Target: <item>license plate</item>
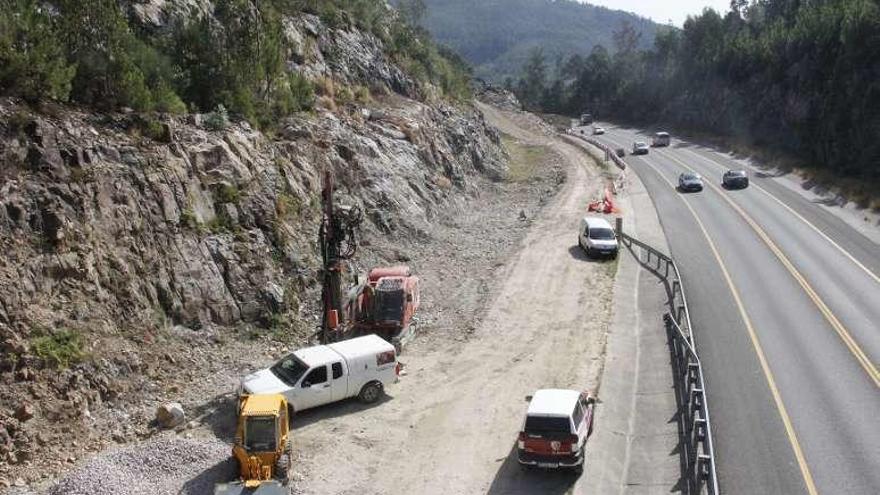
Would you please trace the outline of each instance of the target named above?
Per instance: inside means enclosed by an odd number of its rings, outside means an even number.
[[[557,468],[558,466],[558,464],[554,463],[538,463],[538,467],[543,468]]]

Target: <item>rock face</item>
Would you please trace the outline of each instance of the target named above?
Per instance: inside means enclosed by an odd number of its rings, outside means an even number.
[[[290,64],[308,75],[376,89],[371,102],[294,116],[281,123],[270,137],[239,121],[221,132],[204,129],[197,114],[184,117],[90,114],[77,109],[57,107],[50,113],[35,113],[19,102],[0,99],[0,334],[0,464],[18,465],[54,449],[62,463],[68,458],[69,438],[90,438],[102,446],[108,438],[118,443],[149,436],[154,404],[175,399],[165,383],[205,371],[191,368],[194,362],[222,365],[222,349],[209,359],[206,348],[236,339],[269,334],[282,321],[298,329],[302,339],[314,323],[309,301],[317,301],[316,276],[321,264],[317,247],[322,173],[331,170],[337,183],[337,201],[364,209],[366,236],[422,236],[440,212],[478,192],[474,177],[502,178],[507,163],[498,135],[473,105],[425,102],[432,89],[420,87],[385,56],[380,40],[362,32],[327,28],[314,16],[287,19],[285,36],[303,41]],[[158,29],[187,9],[208,9],[209,1],[153,1],[132,3],[143,22]],[[142,121],[145,117],[161,123],[162,136],[144,137]],[[39,405],[30,410],[15,411],[23,403]]]
[[[59,122],[33,115],[20,135],[8,130],[3,146],[4,180],[0,186],[0,242],[5,254],[0,267],[0,324],[26,329],[30,325],[56,326],[59,320],[73,324],[102,321],[114,325],[160,320],[195,328],[211,324],[264,323],[309,283],[309,274],[319,267],[313,243],[318,224],[321,170],[333,170],[343,201],[361,206],[374,227],[387,233],[400,229],[420,230],[449,197],[469,192],[468,175],[478,173],[500,177],[504,171],[495,131],[487,127],[478,111],[442,105],[429,106],[410,100],[398,99],[365,117],[330,113],[288,120],[274,141],[242,123],[217,134],[173,122],[177,139],[168,145],[130,137],[119,130],[129,124],[124,116],[115,118],[110,125],[100,125],[93,116],[72,113]],[[4,105],[0,113],[5,119],[18,109]]]
[[[519,111],[523,109],[522,104],[514,94],[508,90],[481,80],[475,80],[473,85],[477,98],[484,102],[501,109],[511,111]]]

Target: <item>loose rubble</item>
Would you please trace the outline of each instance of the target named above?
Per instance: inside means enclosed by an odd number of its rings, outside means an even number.
[[[94,458],[62,479],[48,491],[48,495],[202,495],[212,493],[215,483],[229,481],[235,470],[228,445],[217,440],[207,439],[185,439],[173,436],[167,436],[147,442],[116,449]]]

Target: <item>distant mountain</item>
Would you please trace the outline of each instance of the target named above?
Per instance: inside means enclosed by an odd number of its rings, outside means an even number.
[[[554,68],[556,59],[578,53],[586,56],[595,44],[601,44],[613,52],[613,33],[623,22],[629,21],[641,35],[642,48],[652,45],[659,24],[633,14],[569,0],[424,0],[428,10],[422,23],[437,41],[455,50],[474,66],[476,76],[499,82],[508,76],[518,77],[521,66],[535,47],[543,47],[549,68]]]

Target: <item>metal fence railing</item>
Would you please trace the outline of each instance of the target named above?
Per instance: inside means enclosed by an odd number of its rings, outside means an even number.
[[[614,162],[617,167],[623,170],[627,170],[627,164],[621,157],[617,155],[617,150],[612,148],[604,143],[592,137],[587,136],[582,130],[579,132],[573,130],[569,131],[570,135],[578,138],[598,148],[604,152],[606,157],[606,161],[609,159]]]
[[[703,372],[696,348],[686,296],[679,270],[672,258],[652,247],[626,234],[618,227],[619,237],[622,243],[630,249],[644,267],[652,271],[666,283],[669,311],[664,316],[669,342],[674,376],[682,459],[682,476],[687,486],[686,493],[715,495],[719,493],[715,463],[711,424]],[[637,253],[633,246],[639,248]]]

